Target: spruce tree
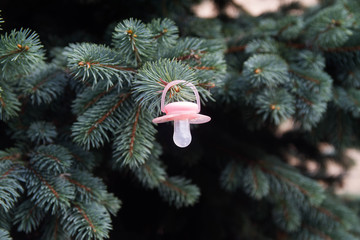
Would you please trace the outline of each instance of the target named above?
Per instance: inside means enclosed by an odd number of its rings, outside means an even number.
[[[109,181],[109,172],[121,176],[118,180],[131,179],[135,191],[155,192],[160,214],[163,218],[175,216],[176,220],[160,221],[164,230],[150,230],[167,239],[358,239],[360,234],[356,200],[351,202],[336,195],[333,188],[342,178],[331,178],[325,173],[328,161],[334,161],[346,168],[351,165],[344,152],[350,147],[358,147],[360,134],[357,129],[360,95],[358,91],[360,79],[359,58],[360,3],[355,0],[322,1],[316,8],[304,9],[298,4],[287,5],[277,12],[254,17],[243,11],[238,18],[198,19],[188,12],[192,2],[163,1],[162,14],[160,10],[151,17],[122,19],[109,27],[108,40],[101,43],[83,42],[67,42],[65,47],[57,46],[46,50],[37,33],[29,29],[19,29],[1,33],[0,46],[0,111],[2,148],[0,152],[0,239],[10,239],[20,231],[32,239],[118,239],[110,232],[124,227],[111,221],[120,217],[122,203],[126,209],[128,202],[119,200],[119,192],[108,191],[118,183]],[[172,124],[156,126],[151,120],[161,115],[160,98],[165,86],[175,80],[184,80],[195,85],[200,95],[204,112],[212,117],[211,123],[193,127],[194,139],[187,149],[178,149],[172,142]],[[192,90],[185,83],[171,87],[166,96],[166,103],[195,100]],[[284,121],[292,121],[294,126],[289,132],[278,134],[278,128]],[[330,153],[324,153],[318,146],[324,143],[330,144],[335,149]],[[310,159],[320,167],[311,173],[305,164]],[[296,166],[290,165],[290,158],[295,158],[301,163]],[[142,204],[151,209],[152,203],[143,198]],[[189,221],[177,230],[173,228],[180,222]],[[164,208],[175,212],[164,215]],[[133,211],[131,215],[142,215],[141,211]],[[223,6],[223,1],[218,1],[219,7]],[[0,25],[7,24],[0,18]],[[179,214],[185,214],[186,220]]]

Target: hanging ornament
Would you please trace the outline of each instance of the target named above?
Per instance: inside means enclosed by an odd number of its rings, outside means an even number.
[[[190,124],[199,124],[208,122],[212,119],[210,117],[205,115],[199,114],[200,110],[200,98],[197,90],[195,86],[191,83],[184,80],[174,80],[166,85],[162,93],[161,102],[161,111],[166,114],[166,115],[153,119],[153,123],[162,123],[172,121],[174,121],[174,131],[173,138],[174,142],[177,146],[182,148],[186,147],[190,144],[192,139],[190,131]],[[173,86],[180,83],[184,83],[185,86],[189,86],[193,91],[196,97],[196,104],[191,102],[181,101],[183,102],[176,102],[170,103],[165,105],[165,97],[168,90]]]

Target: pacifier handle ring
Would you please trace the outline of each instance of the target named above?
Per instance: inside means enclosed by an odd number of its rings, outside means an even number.
[[[196,97],[196,101],[198,108],[197,114],[198,113],[200,112],[200,98],[197,90],[195,86],[191,83],[184,80],[175,80],[170,82],[165,86],[165,87],[162,93],[161,102],[161,111],[165,113],[164,107],[165,105],[165,97],[167,92],[171,87],[180,83],[186,83],[183,85],[186,85],[190,87],[193,91]]]

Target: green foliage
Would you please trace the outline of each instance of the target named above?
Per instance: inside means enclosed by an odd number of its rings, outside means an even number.
[[[279,227],[285,231],[289,232],[293,232],[301,228],[302,217],[300,209],[290,202],[289,201],[279,200],[276,206],[273,208],[272,213],[273,218],[275,222]]]
[[[10,89],[8,85],[2,82],[0,82],[0,120],[6,121],[18,115],[18,111],[20,110],[20,103],[16,96]]]
[[[243,188],[248,194],[256,199],[259,199],[269,194],[270,187],[269,178],[263,171],[261,171],[259,167],[255,166],[254,167],[250,166],[250,167],[245,168],[243,174]]]
[[[188,23],[187,24],[192,27],[190,27],[186,28],[185,35],[195,36],[204,38],[209,39],[220,38],[222,37],[221,26],[219,19],[208,19],[193,17],[188,19]]]
[[[54,139],[57,135],[56,127],[52,124],[47,122],[41,121],[37,121],[39,122],[34,122],[30,125],[28,131],[27,129],[27,134],[31,141],[37,144],[53,143]]]
[[[346,42],[352,34],[352,27],[354,23],[354,18],[349,16],[349,12],[343,5],[339,4],[334,6],[324,9],[320,11],[314,16],[308,20],[306,24],[308,28],[306,37],[313,41],[316,45],[327,48],[335,47],[340,46]]]
[[[140,65],[144,61],[150,59],[153,55],[155,50],[153,46],[155,42],[154,36],[148,27],[143,23],[139,20],[135,19],[128,19],[130,20],[125,20],[116,26],[113,34],[112,45],[118,50],[121,55],[126,56],[126,62],[127,62],[133,65]]]
[[[177,43],[179,29],[173,21],[169,19],[153,19],[148,25],[148,27],[152,33],[153,38],[155,38],[157,44],[158,56],[160,56],[165,52],[167,48],[171,48],[175,46]]]
[[[162,163],[159,159],[160,156],[162,151],[161,150],[160,146],[156,143],[151,150],[151,154],[146,162],[138,167],[131,168],[136,178],[142,183],[144,187],[152,189],[160,186],[160,184],[166,180],[166,172]]]
[[[194,205],[197,201],[200,195],[200,189],[195,185],[191,184],[190,180],[180,177],[171,177],[167,178],[163,181],[161,183],[158,188],[160,196],[164,198],[164,200],[169,202],[169,204],[173,205],[177,208],[189,206]]]
[[[244,171],[242,166],[234,161],[231,161],[227,163],[227,164],[223,171],[222,171],[220,179],[220,183],[225,190],[233,192],[242,186],[242,177],[243,171]]]
[[[4,240],[11,240],[11,238],[9,232],[1,228],[0,229],[0,238]]]
[[[7,152],[0,151],[0,194],[1,198],[0,199],[0,208],[6,212],[10,211],[15,205],[19,197],[20,197],[24,190],[19,178],[18,173],[18,167],[13,164],[10,160],[6,160],[7,158]]]
[[[75,77],[84,81],[88,82],[94,86],[100,81],[106,82],[107,89],[108,88],[116,84],[122,85],[125,82],[130,82],[131,74],[130,69],[126,67],[126,63],[120,58],[121,55],[113,50],[103,45],[99,45],[87,43],[83,43],[79,44],[71,44],[66,49],[64,53],[67,59],[67,64],[70,70]]]
[[[26,200],[20,204],[16,210],[15,214],[14,215],[14,224],[18,225],[17,229],[18,231],[22,231],[26,233],[29,233],[33,231],[38,228],[40,224],[43,220],[45,216],[45,212],[39,207],[29,200]]]
[[[48,223],[47,224],[46,226],[43,230],[43,233],[41,237],[42,240],[55,240],[66,239],[70,239],[69,233],[65,230],[63,224],[61,224],[61,221],[59,217],[55,215],[53,216],[48,216],[48,218],[44,220]]]
[[[13,216],[13,211],[5,211],[5,209],[1,208],[0,211],[0,223],[1,229],[3,229],[5,231],[10,231],[11,229],[11,220]]]
[[[295,101],[293,96],[288,93],[285,89],[279,89],[275,91],[265,90],[259,93],[256,100],[255,106],[258,110],[257,113],[263,116],[264,121],[265,120],[269,119],[273,120],[276,125],[279,125],[282,121],[291,117],[294,113],[294,107]]]
[[[244,63],[244,69],[243,73],[253,87],[275,87],[278,85],[288,81],[287,66],[285,62],[279,57],[275,55],[268,54],[264,55],[254,55],[250,58]]]
[[[92,172],[93,170],[98,164],[97,160],[92,152],[86,151],[81,148],[81,147],[71,144],[68,143],[70,142],[62,143],[62,145],[66,147],[70,152],[70,153],[75,161],[73,161],[72,166],[73,169],[82,170],[88,170],[86,171]]]
[[[155,139],[156,130],[151,123],[152,117],[147,110],[140,106],[136,106],[133,110],[118,128],[117,132],[115,133],[114,146],[113,157],[116,164],[127,165],[132,168],[136,167],[145,163],[146,160],[150,154],[153,147],[153,143]]]
[[[44,62],[44,52],[38,36],[35,32],[32,32],[28,29],[21,29],[18,31],[14,30],[9,34],[2,35],[0,41],[0,67],[2,71],[2,78],[3,78],[11,82],[11,78],[16,75],[27,74],[31,72],[36,67]]]
[[[31,155],[30,162],[31,166],[38,171],[52,175],[52,174],[56,175],[68,172],[69,169],[73,161],[72,157],[69,151],[65,148],[59,145],[42,145],[37,147]]]
[[[60,210],[63,211],[69,208],[71,200],[74,200],[75,196],[75,190],[73,185],[68,182],[65,178],[60,175],[58,176],[51,175],[47,173],[44,174],[33,169],[29,169],[26,176],[27,180],[26,185],[30,199],[37,205],[41,206],[44,211],[53,214]]]
[[[128,104],[126,100],[130,95],[125,93],[121,94],[114,90],[109,94],[103,97],[85,112],[79,116],[77,120],[72,127],[72,136],[75,142],[89,150],[91,146],[98,148],[103,145],[107,141],[109,141],[108,133],[115,131],[115,129],[120,122],[120,120],[124,118],[126,113],[124,113],[123,108]]]
[[[67,83],[67,79],[64,72],[56,66],[52,65],[40,65],[32,74],[28,75],[25,79],[21,81],[19,88],[25,97],[30,97],[32,104],[36,104],[39,105],[43,103],[50,103],[61,95],[63,94],[65,87]]]
[[[65,216],[61,221],[64,227],[65,231],[67,231],[70,236],[77,240],[80,239],[104,239],[109,237],[108,233],[111,228],[110,219],[109,215],[105,208],[99,204],[93,203],[88,204],[76,204],[63,216]],[[76,228],[72,227],[75,223],[78,227]]]

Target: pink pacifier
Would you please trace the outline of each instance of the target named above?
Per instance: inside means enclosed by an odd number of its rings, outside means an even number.
[[[153,119],[153,123],[162,123],[172,121],[174,121],[174,131],[173,138],[174,142],[177,146],[182,148],[186,147],[190,144],[192,139],[190,131],[190,124],[199,124],[208,122],[212,119],[209,116],[198,114],[200,111],[200,98],[197,90],[195,86],[191,83],[184,80],[174,80],[166,85],[162,93],[161,102],[161,111],[167,114],[166,115]],[[196,104],[191,102],[175,102],[165,105],[165,97],[168,90],[173,86],[180,83],[184,83],[184,85],[191,87],[196,97]]]

